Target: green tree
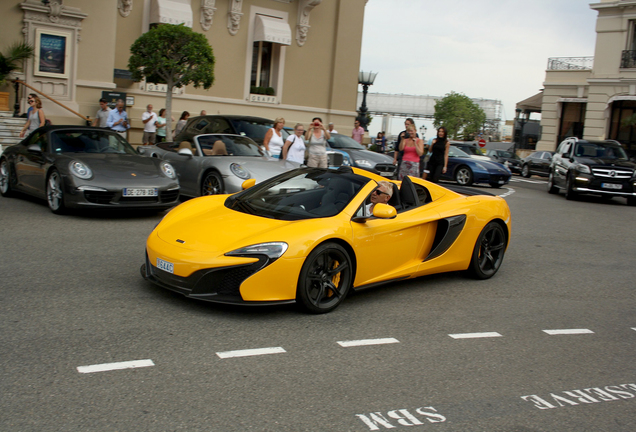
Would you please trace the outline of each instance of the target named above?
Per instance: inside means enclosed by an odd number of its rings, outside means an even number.
[[[214,81],[214,66],[215,60],[212,49],[204,35],[194,32],[183,24],[179,25],[162,24],[145,33],[136,40],[131,47],[131,56],[128,63],[128,68],[134,79],[139,81],[145,78],[146,82],[167,85],[166,98],[166,134],[170,138],[171,128],[172,93],[174,87],[180,88],[189,84],[207,89],[211,87]]]
[[[454,139],[462,138],[471,134],[477,133],[485,122],[486,116],[483,110],[467,96],[459,93],[452,92],[436,102],[435,106],[434,123],[435,127],[445,126],[448,132],[449,138]]]
[[[27,59],[33,56],[34,50],[32,46],[24,43],[15,43],[14,45],[10,46],[6,52],[6,55],[0,52],[0,85],[4,84],[11,73],[17,70],[21,70],[22,62]]]

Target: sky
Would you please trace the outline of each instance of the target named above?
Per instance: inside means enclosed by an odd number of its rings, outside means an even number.
[[[597,12],[589,8],[590,0],[368,0],[365,11],[360,70],[378,72],[374,85],[369,88],[369,92],[443,96],[453,91],[475,98],[496,99],[503,102],[503,120],[514,119],[516,103],[537,93],[542,89],[548,58],[593,56],[596,36],[595,29]],[[403,129],[403,119],[393,119],[389,133],[397,133]],[[381,126],[381,120],[377,117],[368,128],[374,138]],[[429,129],[426,137],[432,136],[432,122],[417,120],[418,129],[423,123]]]

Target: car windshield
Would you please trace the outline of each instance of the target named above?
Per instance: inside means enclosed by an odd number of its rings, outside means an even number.
[[[201,135],[196,137],[204,156],[252,156],[259,157],[264,155],[258,146],[250,138],[238,136],[226,135]]]
[[[238,135],[247,136],[259,144],[263,142],[265,135],[268,130],[272,128],[273,123],[269,121],[236,119],[232,119],[231,121]],[[289,132],[283,129],[282,134],[283,141],[285,141],[289,135]]]
[[[629,160],[623,148],[616,144],[600,142],[597,143],[593,142],[583,142],[581,143],[577,143],[574,152],[574,156],[579,157],[584,157],[621,160]]]
[[[51,132],[51,145],[53,153],[107,153],[130,154],[138,154],[127,141],[116,133],[101,129],[93,130],[60,130]]]
[[[331,134],[331,138],[328,141],[332,148],[341,149],[347,149],[366,150],[363,146],[353,139],[347,136],[339,134]]]
[[[230,196],[225,203],[225,207],[244,213],[280,220],[300,220],[318,218],[331,217],[340,213],[370,179],[350,172],[346,172],[311,168],[302,168],[287,172],[237,194]]]
[[[506,151],[501,151],[497,154],[501,157],[513,159],[521,159],[515,154],[517,153],[514,153]]]
[[[450,146],[449,153],[449,157],[453,157],[466,158],[470,157],[468,154],[458,148],[454,146]]]

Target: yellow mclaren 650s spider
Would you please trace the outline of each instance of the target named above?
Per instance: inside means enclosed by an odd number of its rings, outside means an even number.
[[[253,179],[245,182],[243,191],[230,195],[214,195],[192,199],[171,210],[151,233],[147,241],[145,263],[141,268],[142,276],[155,284],[196,299],[222,303],[251,305],[297,303],[310,313],[325,313],[333,310],[344,300],[350,290],[357,290],[385,283],[442,272],[467,271],[479,279],[491,278],[501,266],[510,238],[510,210],[504,199],[490,194],[450,186],[453,190],[420,179],[407,177],[402,182],[386,182],[385,178],[362,169],[343,167],[339,169],[300,168],[278,175],[255,186]],[[382,193],[391,198],[379,200]]]

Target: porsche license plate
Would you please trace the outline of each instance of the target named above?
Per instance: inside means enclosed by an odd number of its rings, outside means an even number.
[[[158,196],[158,188],[123,188],[123,197],[151,197]]]
[[[602,188],[609,189],[622,189],[622,184],[604,183],[601,184]]]
[[[157,258],[157,268],[172,274],[174,273],[174,264],[164,260]]]

